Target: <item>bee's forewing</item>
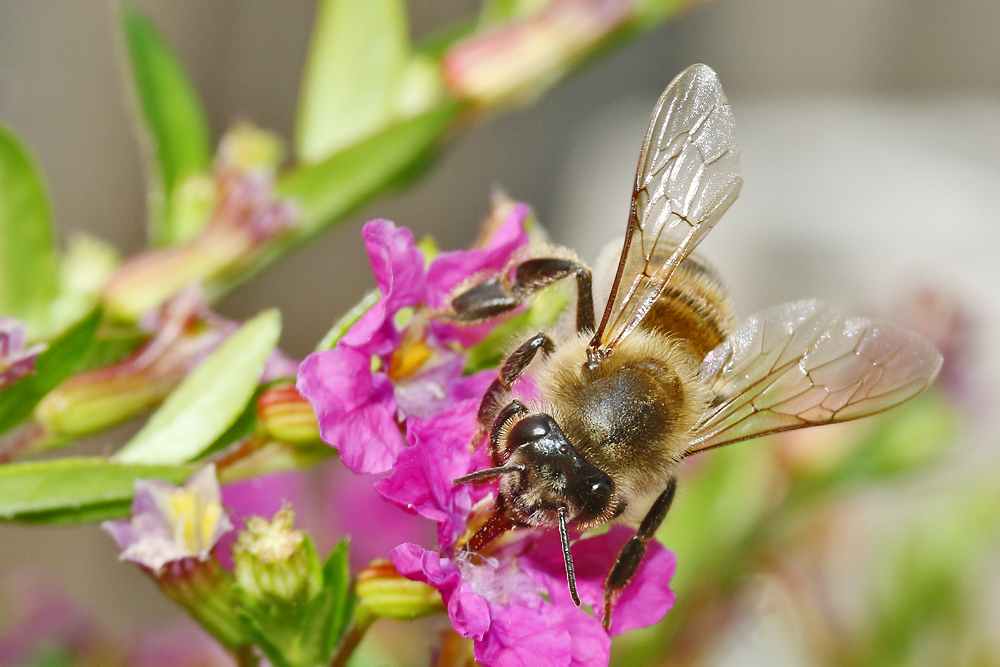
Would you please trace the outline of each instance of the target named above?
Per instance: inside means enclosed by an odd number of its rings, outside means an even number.
[[[613,348],[635,328],[662,292],[674,270],[709,231],[737,196],[741,185],[735,127],[729,105],[715,71],[704,65],[693,65],[677,76],[663,93],[652,115],[639,160],[628,230],[612,294],[595,337],[602,348]]]
[[[717,398],[698,423],[688,454],[770,433],[814,425],[847,421],[876,413],[903,402],[929,386],[941,367],[942,355],[924,336],[886,322],[858,317],[846,317],[822,302],[806,300],[783,304],[758,313],[742,324],[731,338],[707,355],[701,367],[701,380]]]

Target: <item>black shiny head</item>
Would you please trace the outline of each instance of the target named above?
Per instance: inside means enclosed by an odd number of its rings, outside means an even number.
[[[506,433],[505,451],[509,454],[504,465],[517,469],[517,473],[501,477],[500,491],[509,501],[509,506],[519,520],[529,525],[556,525],[561,508],[568,522],[585,524],[607,516],[614,492],[614,483],[608,475],[581,456],[570,443],[553,418],[541,412],[519,419]]]

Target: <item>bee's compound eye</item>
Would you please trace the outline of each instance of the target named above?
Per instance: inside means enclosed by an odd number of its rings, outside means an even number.
[[[550,424],[552,420],[548,415],[540,414],[535,414],[521,420],[511,429],[509,437],[513,443],[521,444],[545,438],[551,431]]]

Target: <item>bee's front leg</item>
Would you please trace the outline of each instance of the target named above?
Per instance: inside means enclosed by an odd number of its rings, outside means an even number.
[[[496,422],[498,417],[510,403],[510,389],[515,380],[520,377],[539,351],[547,356],[555,350],[554,342],[545,333],[538,333],[517,348],[509,355],[501,366],[498,376],[487,390],[480,405],[478,419],[481,427],[478,440],[486,433],[486,429],[490,429],[491,450],[494,455],[494,461],[497,462],[496,441],[496,434],[500,427]]]
[[[509,279],[506,273],[499,277],[482,282],[458,294],[451,301],[452,316],[462,322],[475,322],[487,320],[512,310],[540,289],[571,274],[575,275],[577,284],[577,331],[593,330],[595,325],[591,272],[584,264],[570,259],[547,257],[527,260],[517,266],[513,283]]]
[[[613,606],[620,593],[635,573],[640,563],[648,542],[654,535],[668,513],[676,491],[676,477],[671,477],[665,490],[655,501],[643,519],[637,532],[623,547],[605,580],[604,593],[603,625],[606,631],[610,632]]]

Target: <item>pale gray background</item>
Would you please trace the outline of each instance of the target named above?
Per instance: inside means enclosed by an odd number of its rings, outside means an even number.
[[[814,295],[860,311],[884,308],[916,281],[932,281],[967,296],[983,326],[980,365],[988,414],[1000,374],[994,342],[1000,334],[999,271],[995,257],[1000,231],[1000,3],[971,0],[943,3],[926,0],[725,0],[708,5],[629,44],[570,80],[530,109],[494,119],[461,135],[429,177],[408,191],[369,205],[347,224],[271,269],[219,305],[224,314],[241,319],[272,305],[284,312],[283,346],[296,356],[306,353],[334,319],[372,283],[357,232],[361,221],[383,216],[437,237],[446,248],[471,241],[495,183],[534,206],[556,236],[592,260],[602,241],[622,230],[635,161],[649,112],[663,87],[682,67],[705,61],[718,71],[733,104],[742,144],[745,185],[741,199],[705,244],[744,311],[787,299]],[[32,145],[48,181],[61,237],[83,229],[131,253],[143,246],[143,175],[119,75],[113,22],[106,0],[0,0],[0,117]],[[248,118],[289,138],[313,1],[142,1],[190,70],[217,137],[233,119]],[[0,574],[44,561],[81,597],[95,601],[109,621],[149,621],[170,611],[133,569],[116,565],[110,540],[92,528],[50,529],[0,527]],[[410,2],[417,36],[477,9],[473,1],[417,0]],[[996,447],[996,417],[983,416],[968,438],[984,458]]]

